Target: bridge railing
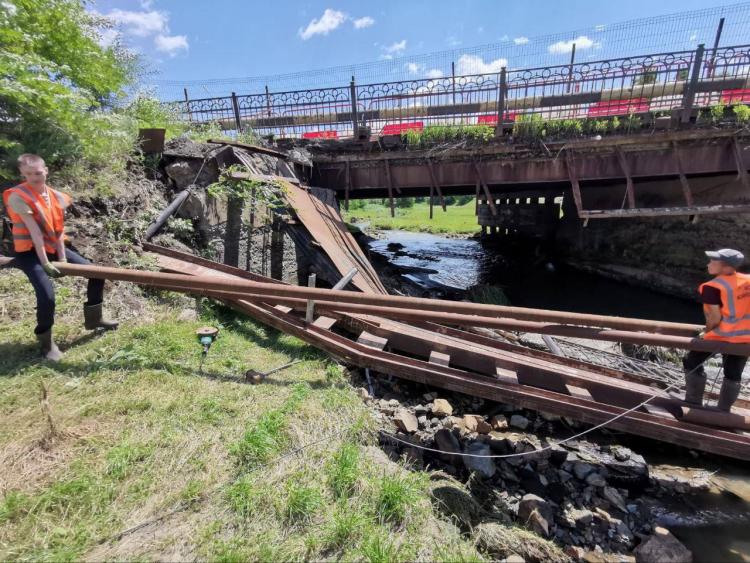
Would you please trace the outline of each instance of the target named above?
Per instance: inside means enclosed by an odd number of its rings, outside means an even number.
[[[694,108],[705,108],[720,104],[750,103],[750,45],[706,49],[702,45],[693,51],[682,51],[528,69],[499,69],[491,73],[462,76],[445,76],[415,80],[359,85],[354,79],[346,86],[296,91],[263,93],[179,101],[171,103],[182,118],[193,123],[218,123],[225,131],[236,132],[249,128],[262,135],[272,134],[278,137],[338,138],[354,135],[356,125],[368,125],[374,134],[397,134],[434,125],[485,125],[493,127],[513,123],[533,124],[540,120],[557,122],[559,127],[575,130],[582,119],[594,119],[602,129],[615,129],[636,113],[681,111],[683,120],[688,120]]]

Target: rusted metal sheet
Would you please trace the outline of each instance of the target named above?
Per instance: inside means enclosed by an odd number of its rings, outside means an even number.
[[[301,188],[280,180],[285,189],[285,196],[298,217],[313,238],[317,241],[343,277],[353,268],[357,268],[358,271],[351,282],[361,291],[366,293],[383,294],[387,293],[378,276],[367,259],[342,220],[339,212]]]

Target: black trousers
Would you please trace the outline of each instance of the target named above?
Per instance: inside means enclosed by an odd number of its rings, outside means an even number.
[[[744,356],[740,356],[724,354],[722,355],[724,376],[727,380],[736,381],[740,381],[748,358]],[[701,364],[712,355],[710,352],[690,351],[683,359],[683,366],[686,373],[692,372],[699,375],[705,373]]]
[[[34,289],[37,301],[37,324],[34,334],[42,334],[50,330],[54,324],[55,306],[55,296],[53,283],[48,275],[43,269],[35,251],[18,252],[10,265],[21,270],[25,273]],[[94,305],[102,303],[105,280],[95,279],[89,279],[87,291],[87,305]],[[91,264],[88,260],[67,247],[65,253],[67,261],[73,264],[86,265]],[[50,261],[56,260],[57,254],[47,254]]]

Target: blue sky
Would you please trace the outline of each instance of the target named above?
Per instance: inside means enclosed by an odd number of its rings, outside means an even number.
[[[651,16],[724,5],[728,1],[694,0],[629,0],[625,2],[608,2],[600,0],[529,0],[509,2],[495,0],[413,1],[347,2],[330,0],[302,2],[283,1],[191,0],[100,0],[93,6],[96,11],[114,17],[126,45],[140,52],[157,72],[156,79],[186,81],[200,79],[269,75],[389,59],[501,41],[522,41],[527,38]]]

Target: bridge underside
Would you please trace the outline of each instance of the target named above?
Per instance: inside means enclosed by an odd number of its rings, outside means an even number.
[[[670,216],[750,212],[750,183],[746,174],[750,164],[750,138],[735,131],[714,130],[678,132],[637,137],[614,138],[598,141],[541,144],[536,148],[493,145],[473,150],[468,149],[316,155],[312,180],[314,184],[334,190],[340,200],[368,198],[389,198],[429,196],[436,205],[447,195],[476,195],[480,225],[502,226],[509,215],[507,208],[528,205],[534,218],[551,220],[560,213],[552,210],[561,197],[568,198],[580,219],[621,217]]]

